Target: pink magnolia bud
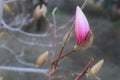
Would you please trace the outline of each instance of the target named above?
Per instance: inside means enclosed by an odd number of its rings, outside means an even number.
[[[82,11],[78,5],[76,9],[75,22],[75,27],[76,41],[77,45],[80,45],[85,41],[90,30],[89,24],[87,19],[83,12]]]

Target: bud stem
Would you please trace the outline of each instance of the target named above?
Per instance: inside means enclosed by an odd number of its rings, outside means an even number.
[[[68,30],[68,34],[64,42],[63,42],[61,50],[58,57],[60,57],[61,56],[65,46],[67,42],[72,31],[74,26],[74,23],[73,23],[69,31]]]
[[[92,58],[91,57],[88,63],[82,71],[76,78],[75,80],[80,80],[81,77],[84,76],[88,69],[91,65],[92,64],[94,59]]]
[[[86,5],[88,0],[85,0],[82,6],[81,7],[82,11],[84,9]]]
[[[54,60],[51,64],[51,68],[49,69],[56,68],[58,63],[60,59],[62,59],[67,56],[71,54],[77,50],[73,49],[69,51],[63,55]]]

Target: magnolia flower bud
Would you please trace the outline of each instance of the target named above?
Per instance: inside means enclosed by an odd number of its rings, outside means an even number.
[[[76,42],[78,46],[82,44],[86,39],[88,35],[88,34],[90,31],[90,29],[88,21],[82,10],[81,10],[79,6],[78,5],[76,9],[75,22],[75,30],[76,38]]]
[[[35,20],[39,19],[40,16],[41,18],[41,15],[40,6],[38,5],[35,10],[33,16],[34,21]]]
[[[39,56],[36,62],[36,67],[41,67],[48,59],[48,53],[49,55],[48,51],[44,53]]]
[[[2,38],[4,34],[4,32],[0,32],[0,38]]]
[[[1,76],[0,75],[0,80],[4,80],[5,79]]]
[[[11,8],[8,6],[10,5],[4,4],[3,7],[6,12],[11,12]]]
[[[47,8],[44,3],[43,5],[42,3],[42,9],[41,7],[40,11],[43,17],[46,17],[47,12]]]
[[[35,10],[33,15],[33,19],[36,20],[40,18],[41,16],[46,17],[47,12],[47,8],[44,3],[43,5],[42,3],[41,9],[39,5],[37,6]]]
[[[104,62],[104,59],[101,60],[94,65],[91,69],[89,74],[91,77],[96,75],[98,73],[102,66]]]

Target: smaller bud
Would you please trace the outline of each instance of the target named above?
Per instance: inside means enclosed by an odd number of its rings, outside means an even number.
[[[40,18],[41,16],[46,17],[47,12],[47,8],[43,3],[40,9],[40,5],[37,6],[35,10],[33,15],[33,19],[36,20]]]
[[[35,10],[33,16],[34,21],[35,20],[39,19],[39,17],[41,17],[40,5],[38,5]]]
[[[8,6],[10,5],[4,4],[3,7],[6,12],[11,12],[11,8]]]
[[[47,8],[45,4],[42,4],[42,6],[40,10],[41,13],[43,17],[46,17],[47,12]]]
[[[36,67],[41,67],[48,59],[48,53],[49,55],[48,51],[44,53],[39,56],[36,62]]]
[[[4,80],[2,76],[0,76],[0,80]]]
[[[0,32],[0,38],[2,38],[4,34],[4,32]]]
[[[104,62],[104,59],[101,60],[94,65],[91,69],[89,75],[89,76],[93,77],[96,76],[97,72],[98,73],[102,66]]]

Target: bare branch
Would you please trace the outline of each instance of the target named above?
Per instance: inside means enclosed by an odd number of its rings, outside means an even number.
[[[47,75],[48,71],[48,69],[43,69],[31,68],[19,67],[6,66],[0,66],[0,70],[5,70],[12,71],[25,72],[26,72],[39,73]]]
[[[69,73],[71,74],[67,74],[56,76],[51,77],[54,79],[55,78],[61,78],[70,77],[74,77],[78,76],[78,73]]]
[[[53,59],[54,57],[55,51],[55,47],[56,43],[55,45],[56,39],[56,24],[55,13],[57,9],[58,8],[54,8],[52,12],[53,24],[53,30],[52,28],[53,35],[51,32],[52,38],[52,48],[51,50],[52,54]]]
[[[15,51],[8,47],[4,45],[0,45],[0,48],[3,48],[10,52],[10,54],[14,55],[15,59],[21,64],[28,66],[34,67],[34,64],[26,62],[20,59],[20,55],[16,55]],[[21,54],[23,54],[22,52]]]
[[[30,46],[35,46],[42,47],[46,47],[51,48],[52,46],[51,42],[50,44],[45,44],[47,45],[43,44],[39,43],[40,44],[33,42],[31,42],[23,40],[20,38],[16,37],[17,40],[22,43]]]
[[[81,7],[82,11],[86,5],[88,0],[85,0],[82,6]]]
[[[75,17],[74,16],[69,20],[67,21],[69,22],[64,23],[66,24],[61,25],[57,31],[58,31],[65,28],[66,27],[68,27],[66,26],[73,22]]]
[[[62,53],[67,42],[70,37],[71,32],[72,33],[74,25],[74,21],[71,27],[67,33],[66,32],[67,36],[62,45],[62,47],[58,56],[59,57],[61,57]]]
[[[0,25],[1,23],[1,22],[3,14],[3,0],[1,0],[0,3],[0,12],[1,10],[0,15]]]
[[[3,28],[7,29],[13,32],[18,32],[24,35],[34,37],[45,37],[49,35],[48,33],[40,34],[36,34],[30,33],[23,31],[18,28],[14,28],[10,27],[2,20]]]
[[[81,73],[77,76],[75,80],[80,80],[82,76],[83,77],[84,76],[88,69],[91,65],[92,64],[94,59],[92,58],[91,57],[88,63],[84,68]]]
[[[9,3],[14,1],[18,1],[16,0],[5,0],[7,1],[4,0],[3,3]],[[20,0],[22,1],[24,0]]]

